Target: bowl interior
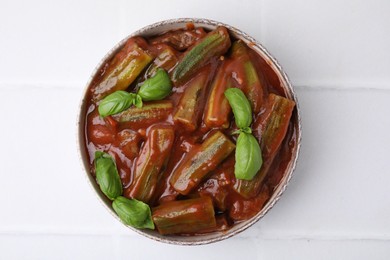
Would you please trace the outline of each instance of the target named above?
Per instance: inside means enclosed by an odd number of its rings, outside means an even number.
[[[137,35],[147,37],[160,34],[167,31],[181,28],[185,28],[187,23],[192,22],[196,26],[200,26],[210,30],[214,29],[216,26],[221,25],[229,29],[232,36],[245,42],[263,58],[267,62],[277,75],[285,92],[286,96],[296,102],[296,107],[292,118],[295,129],[295,133],[297,136],[295,146],[292,150],[292,155],[282,179],[269,200],[260,212],[250,219],[237,224],[225,232],[218,232],[204,235],[194,236],[161,236],[158,232],[151,230],[140,230],[127,226],[132,230],[152,239],[167,243],[185,245],[194,245],[205,244],[222,240],[232,236],[246,229],[263,217],[267,212],[277,201],[285,189],[290,179],[298,157],[300,142],[301,129],[298,103],[293,89],[285,73],[277,62],[260,43],[250,36],[243,32],[235,28],[225,24],[211,20],[203,19],[182,18],[164,21],[153,24],[143,28],[125,38],[111,49],[109,53],[102,59],[101,63],[97,66],[86,87],[80,107],[80,112],[78,120],[78,145],[85,174],[89,182],[102,203],[117,220],[120,221],[118,217],[111,207],[111,202],[102,193],[95,180],[91,175],[89,171],[89,164],[85,144],[85,139],[84,132],[85,128],[84,121],[87,107],[86,106],[85,94],[95,75],[100,69],[103,64],[113,56],[117,51],[123,47],[128,38]]]

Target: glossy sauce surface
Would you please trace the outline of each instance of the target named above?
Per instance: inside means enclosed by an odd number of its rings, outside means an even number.
[[[89,158],[91,173],[95,177],[93,163],[95,150],[107,151],[115,159],[124,190],[123,196],[130,198],[132,193],[131,189],[134,178],[136,162],[143,156],[140,152],[145,144],[149,131],[156,125],[170,125],[174,128],[175,136],[170,155],[168,160],[160,173],[157,187],[149,203],[151,207],[157,206],[169,201],[210,196],[212,199],[217,218],[217,227],[205,230],[198,233],[226,230],[235,223],[251,218],[258,213],[269,199],[282,178],[289,162],[297,140],[296,133],[296,111],[294,110],[287,133],[257,196],[250,199],[246,199],[239,195],[233,188],[236,181],[234,174],[235,157],[233,152],[211,172],[207,176],[200,184],[187,195],[181,195],[173,189],[169,182],[173,172],[186,154],[195,149],[209,136],[218,130],[222,132],[235,143],[237,136],[231,134],[236,128],[233,116],[230,114],[230,124],[228,128],[208,128],[203,121],[203,114],[207,102],[211,83],[219,67],[223,63],[232,70],[233,87],[240,87],[244,72],[231,61],[228,53],[223,57],[214,58],[199,70],[190,79],[183,83],[174,85],[172,92],[165,100],[170,100],[173,104],[173,111],[165,118],[141,123],[120,123],[111,116],[102,119],[97,112],[97,104],[92,97],[94,88],[107,72],[108,64],[104,64],[91,83],[87,96],[87,110],[85,124],[85,145]],[[186,31],[183,39],[178,36],[168,39],[175,32],[171,32],[149,39],[134,36],[133,41],[137,41],[142,48],[155,57],[167,50],[172,51],[180,59],[187,48],[207,34],[202,28],[191,29],[191,25]],[[198,127],[194,131],[190,131],[172,119],[177,108],[184,91],[192,79],[202,74],[207,76],[204,92],[198,101]],[[276,74],[265,60],[260,57],[255,51],[249,50],[249,56],[255,67],[263,88],[264,102],[258,114],[253,115],[253,132],[256,138],[260,138],[256,133],[256,121],[264,111],[268,94],[273,93],[286,97],[286,93]],[[144,71],[126,90],[131,92],[137,89],[146,78],[147,71]],[[152,161],[159,158],[151,158]],[[167,72],[172,72],[172,68]]]

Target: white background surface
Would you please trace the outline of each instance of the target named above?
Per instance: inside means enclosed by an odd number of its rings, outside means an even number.
[[[0,129],[0,259],[267,259],[390,259],[390,5],[387,0],[308,1],[291,0],[275,1],[226,1],[175,0],[171,1],[146,0],[140,1],[22,1],[0,0],[0,110],[2,115]],[[202,17],[218,20],[239,28],[256,38],[279,60],[296,88],[301,108],[303,129],[302,149],[298,165],[288,189],[277,204],[263,219],[248,230],[228,240],[207,246],[193,247],[172,246],[152,241],[132,232],[113,219],[98,201],[83,175],[76,148],[76,115],[84,86],[97,63],[113,45],[132,32],[153,22],[178,17]]]

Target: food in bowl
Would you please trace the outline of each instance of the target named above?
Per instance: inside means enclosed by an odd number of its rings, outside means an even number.
[[[86,93],[85,132],[85,147],[89,162],[90,173],[95,179],[106,199],[112,201],[112,208],[124,223],[137,229],[155,229],[162,235],[199,235],[217,232],[226,232],[237,224],[252,218],[261,211],[273,194],[284,176],[288,165],[296,151],[297,134],[295,102],[270,64],[246,43],[234,37],[226,27],[219,26],[211,30],[189,23],[186,27],[147,37],[135,36],[128,39],[121,49],[102,65],[94,77]]]

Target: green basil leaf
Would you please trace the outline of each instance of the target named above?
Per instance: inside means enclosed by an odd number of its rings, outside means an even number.
[[[138,95],[141,96],[142,100],[144,101],[161,100],[168,96],[171,92],[172,88],[172,84],[168,74],[164,69],[159,68],[154,76],[148,79],[143,83],[138,92]]]
[[[95,151],[95,168],[97,181],[99,185],[101,190],[109,199],[113,200],[117,197],[121,195],[123,191],[120,177],[118,173],[114,159],[108,154],[100,151]]]
[[[113,201],[112,205],[114,210],[118,215],[121,220],[126,224],[136,228],[143,228],[154,229],[154,224],[152,220],[151,214],[151,210],[149,206],[143,202],[135,199],[128,199],[124,197],[120,196]]]
[[[141,96],[137,94],[135,94],[135,97],[133,102],[134,104],[137,108],[141,108],[143,106],[143,102]]]
[[[248,100],[245,95],[240,89],[236,88],[229,88],[224,92],[225,96],[228,100],[230,105],[232,108],[235,118],[236,125],[241,129],[246,128],[250,126],[252,122],[252,111],[251,106]]]
[[[245,133],[246,132],[241,132],[238,138],[236,143],[235,160],[235,167],[234,171],[237,179],[248,180],[252,180],[257,173],[260,169],[263,163],[261,151],[259,144],[255,137],[251,134]]]
[[[105,117],[111,115],[116,114],[125,110],[130,107],[133,103],[134,96],[132,94],[125,91],[117,91],[113,93],[104,98],[100,103],[98,109],[100,116]]]

